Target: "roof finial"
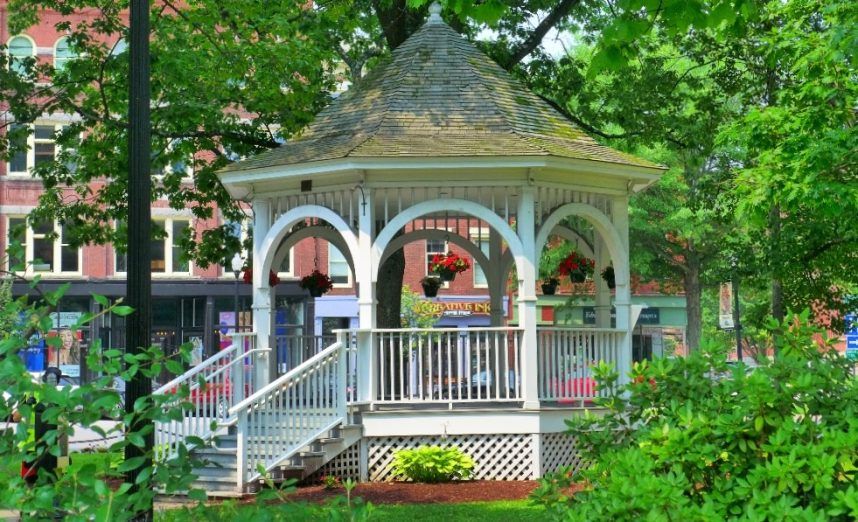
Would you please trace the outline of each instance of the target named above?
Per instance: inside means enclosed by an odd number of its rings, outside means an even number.
[[[429,8],[430,15],[427,21],[427,25],[428,24],[444,23],[440,15],[442,9],[440,5],[437,1],[433,1]]]

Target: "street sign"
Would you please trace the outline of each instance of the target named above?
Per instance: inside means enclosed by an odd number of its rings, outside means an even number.
[[[858,334],[847,334],[846,337],[846,358],[853,361],[858,361]]]

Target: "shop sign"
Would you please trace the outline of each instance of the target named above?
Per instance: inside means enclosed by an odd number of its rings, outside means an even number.
[[[491,306],[489,301],[459,301],[437,302],[422,300],[415,306],[417,312],[438,317],[458,317],[481,316],[489,316],[491,313]]]
[[[642,309],[637,324],[644,325],[656,325],[660,324],[660,309],[656,307],[650,307]],[[595,307],[583,307],[583,324],[595,324],[596,320]],[[612,324],[615,324],[616,316],[616,310],[612,306],[611,313],[611,318]]]

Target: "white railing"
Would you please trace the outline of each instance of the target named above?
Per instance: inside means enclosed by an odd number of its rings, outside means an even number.
[[[252,359],[257,353],[269,351],[252,348],[255,333],[238,333],[232,335],[233,343],[230,347],[220,351],[154,391],[153,395],[177,395],[176,401],[167,401],[166,407],[175,407],[179,391],[186,386],[189,393],[186,400],[193,406],[189,409],[181,409],[181,418],[165,422],[156,422],[155,431],[156,460],[162,460],[174,456],[181,443],[191,436],[207,440],[220,428],[235,423],[235,418],[229,414],[229,409],[253,392],[253,380],[251,376]]]
[[[277,356],[277,365],[278,375],[282,375],[311,357],[329,346],[335,342],[337,336],[331,335],[276,334],[274,337]]]
[[[268,471],[290,458],[321,435],[344,421],[346,417],[346,349],[341,337],[337,342],[270,383],[230,409],[229,414],[236,416],[238,428],[238,486],[241,491],[244,485],[260,477],[259,466]]]
[[[374,402],[438,402],[513,401],[521,400],[521,348],[522,330],[517,328],[485,328],[451,329],[436,328],[432,329],[373,329],[377,384]]]
[[[553,401],[560,403],[583,403],[605,394],[605,390],[599,390],[593,378],[592,367],[601,361],[617,366],[619,353],[625,332],[614,329],[582,328],[538,328],[537,336],[538,374],[538,391],[540,400]]]

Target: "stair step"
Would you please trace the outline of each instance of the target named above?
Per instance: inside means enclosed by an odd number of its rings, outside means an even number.
[[[206,467],[202,468],[194,468],[193,473],[198,476],[197,481],[203,480],[226,478],[230,479],[234,484],[237,480],[237,469],[234,467],[230,468],[224,467],[223,468],[217,467]]]
[[[194,482],[195,486],[199,487],[200,484],[206,483],[229,484],[233,485],[234,488],[237,483],[237,477],[233,471],[233,474],[228,476],[206,475],[204,476],[197,473],[199,476]]]

